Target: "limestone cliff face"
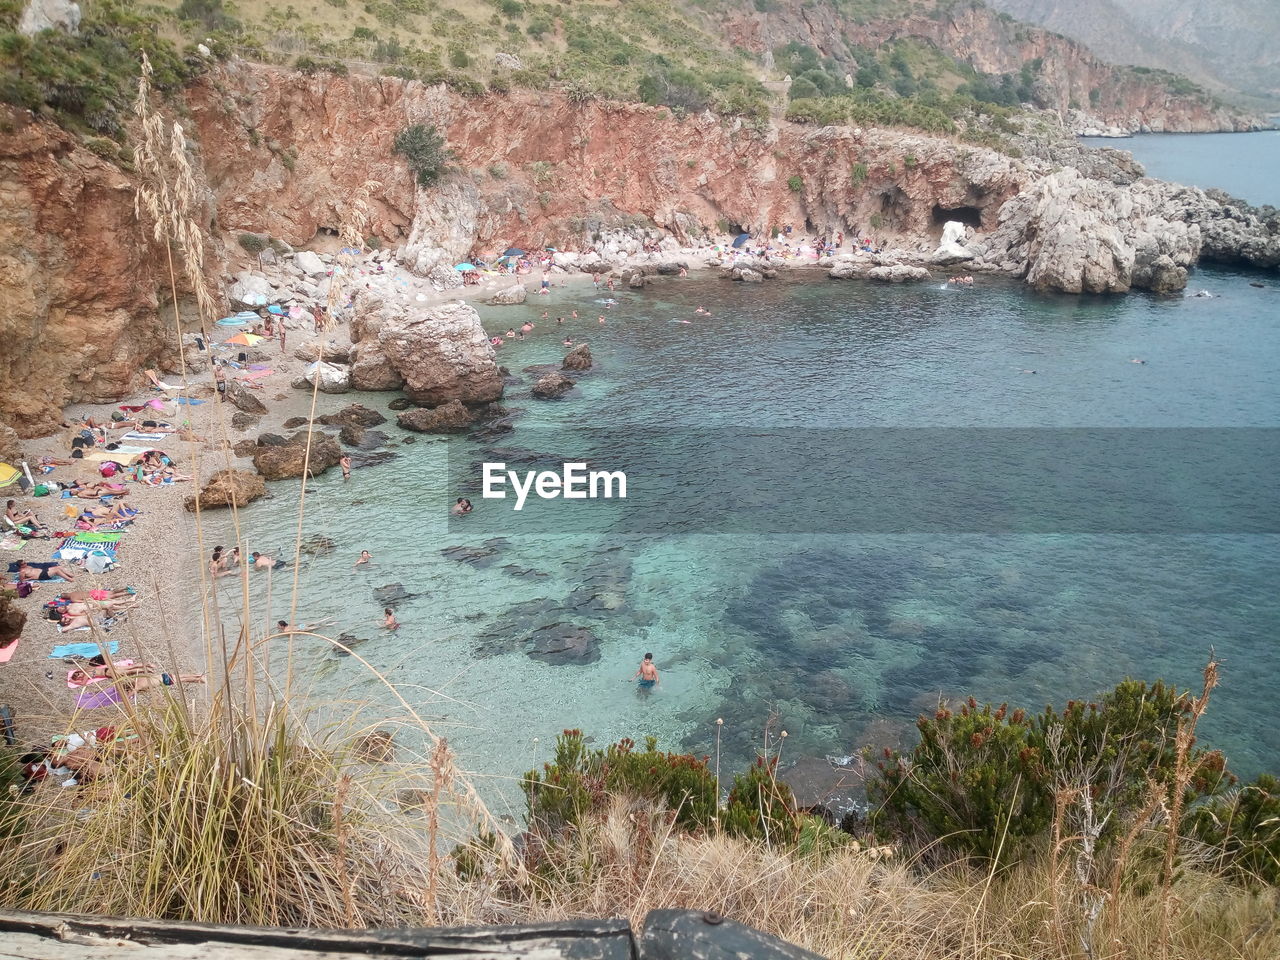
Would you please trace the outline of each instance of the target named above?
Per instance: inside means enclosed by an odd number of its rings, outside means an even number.
[[[427,277],[472,252],[492,254],[513,243],[535,250],[546,245],[576,248],[602,227],[650,221],[683,237],[709,227],[764,229],[793,223],[797,230],[926,232],[958,207],[984,225],[994,225],[996,210],[1025,184],[1025,165],[990,151],[897,131],[809,127],[781,122],[761,132],[708,114],[678,120],[661,108],[606,102],[573,103],[562,96],[529,92],[473,100],[395,78],[309,77],[241,63],[192,91],[191,101],[223,230],[270,233],[296,245],[310,241],[317,230],[336,226],[340,202],[370,176],[384,183],[370,230],[391,246],[405,243],[408,262]],[[414,195],[412,177],[390,147],[398,130],[413,122],[432,122],[445,131],[458,170],[438,188]],[[248,114],[231,111],[233,85],[252,92],[254,107]],[[292,171],[279,159],[297,151]]]
[[[783,0],[766,13],[755,12],[748,4],[723,26],[732,43],[758,53],[796,39],[827,55],[836,56],[850,44],[873,48],[896,39],[914,38],[926,42],[987,74],[1017,74],[1025,64],[1038,59],[1042,65],[1037,88],[1042,99],[1063,117],[1083,126],[1121,131],[1182,132],[1235,131],[1255,128],[1261,120],[1194,94],[1173,94],[1161,83],[1101,61],[1079,43],[1043,29],[1003,18],[988,6],[961,4],[933,16],[915,15],[857,22],[841,16],[833,5],[812,4]]]
[[[24,112],[14,110],[4,113],[12,132],[0,137],[0,417],[26,436],[48,431],[61,421],[63,406],[76,401],[105,401],[120,396],[142,368],[164,361],[172,339],[157,311],[162,266],[134,215],[134,184],[124,172],[79,146],[76,139],[50,124],[34,121]]]

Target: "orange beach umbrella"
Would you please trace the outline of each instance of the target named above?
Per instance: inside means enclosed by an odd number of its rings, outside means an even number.
[[[227,344],[231,344],[247,346],[251,346],[264,339],[264,337],[254,334],[245,332],[236,335],[224,342]]]

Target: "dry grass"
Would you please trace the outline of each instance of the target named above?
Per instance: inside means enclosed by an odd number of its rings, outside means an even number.
[[[1084,917],[1071,907],[1060,916],[1061,930],[1055,930],[1051,906],[1057,888],[1066,882],[1043,857],[1020,863],[995,876],[960,866],[925,873],[914,864],[886,861],[853,845],[830,854],[805,856],[722,835],[694,836],[677,834],[651,809],[616,799],[607,816],[575,837],[553,867],[524,883],[504,882],[499,874],[466,883],[452,880],[453,917],[460,922],[494,923],[622,914],[638,924],[649,910],[666,907],[713,910],[775,934],[828,957],[856,958],[891,957],[900,960],[1063,960],[1145,958],[1156,955],[1165,900],[1158,889],[1158,855],[1121,894],[1116,925],[1103,924],[1096,941],[1105,945],[1089,955],[1079,946]],[[1263,960],[1280,956],[1276,890],[1252,893],[1205,872],[1187,872],[1174,883],[1171,957]]]

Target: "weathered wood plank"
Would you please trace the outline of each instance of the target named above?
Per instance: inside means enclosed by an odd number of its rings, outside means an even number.
[[[634,960],[634,942],[626,920],[582,921],[502,927],[428,928],[352,931],[253,928],[0,911],[0,960],[72,960],[131,956],[140,960],[228,960],[243,956],[258,960],[313,960],[322,956],[336,960],[369,955],[478,960],[485,958],[525,958],[529,960]]]

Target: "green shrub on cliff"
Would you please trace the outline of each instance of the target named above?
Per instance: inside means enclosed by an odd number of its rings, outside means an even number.
[[[446,170],[450,157],[443,138],[434,125],[415,124],[401,130],[394,142],[394,152],[404,155],[420,186],[429,187],[435,184]]]
[[[941,704],[935,714],[918,718],[919,743],[905,755],[887,749],[877,761],[877,774],[868,783],[868,795],[877,806],[873,821],[982,859],[1007,859],[1020,852],[1022,842],[1046,834],[1059,796],[1087,792],[1092,815],[1100,824],[1097,840],[1104,845],[1126,830],[1132,817],[1148,800],[1152,785],[1176,790],[1177,733],[1192,715],[1192,697],[1160,682],[1151,685],[1127,679],[1094,703],[1070,701],[1060,713],[1049,706],[1039,715],[969,700],[955,710]],[[1210,796],[1223,789],[1228,779],[1221,754],[1192,747],[1186,758],[1193,775],[1183,784],[1191,796]]]
[[[705,760],[657,751],[656,738],[647,738],[644,750],[637,750],[634,742],[627,738],[602,750],[588,748],[580,730],[565,730],[557,739],[554,759],[540,770],[528,771],[523,782],[527,803],[527,824],[548,838],[568,826],[577,826],[588,817],[599,814],[614,794],[662,803],[679,825],[690,829],[708,826],[717,813],[717,783]]]
[[[1254,781],[1193,810],[1188,826],[1188,835],[1218,852],[1219,862],[1237,877],[1248,881],[1280,885],[1280,779],[1263,773]]]
[[[163,94],[171,94],[196,75],[202,67],[202,58],[183,59],[174,45],[161,34],[162,20],[119,0],[102,0],[85,6],[79,32],[74,36],[53,28],[29,38],[16,33],[12,9],[5,8],[0,43],[0,100],[37,112],[48,112],[71,128],[122,139],[136,89],[140,55],[146,51],[154,69],[153,87]]]

